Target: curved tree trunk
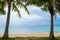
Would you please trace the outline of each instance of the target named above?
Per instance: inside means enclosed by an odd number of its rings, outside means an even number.
[[[6,23],[5,31],[3,37],[4,38],[8,38],[9,37],[8,34],[9,28],[10,16],[11,4],[10,0],[8,0],[8,11]]]

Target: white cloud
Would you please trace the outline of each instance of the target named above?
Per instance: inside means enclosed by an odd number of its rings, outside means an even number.
[[[60,14],[56,14],[58,15],[56,16],[60,18]]]
[[[31,5],[32,6],[28,6],[28,8],[30,11],[37,10],[42,11],[41,8],[42,7],[38,7]]]
[[[37,19],[42,19],[42,16],[34,15],[35,14],[30,14],[30,16],[24,16],[24,18],[30,21],[39,20]]]
[[[20,9],[21,19],[18,19],[17,15],[16,17],[17,13],[13,12],[15,13],[12,12],[12,13],[14,17],[14,19],[21,21],[21,22],[26,21],[32,21],[33,23],[33,21],[41,19],[42,21],[43,17],[35,14],[31,14],[31,12],[29,16],[27,13],[27,11],[26,13],[24,9]],[[36,6],[35,8],[37,9]],[[12,15],[11,17],[13,18]],[[33,9],[34,9],[34,8],[33,7]]]

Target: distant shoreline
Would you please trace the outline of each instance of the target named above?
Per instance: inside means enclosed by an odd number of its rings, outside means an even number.
[[[20,34],[9,34],[9,37],[49,37],[49,32],[40,32],[38,33],[32,33]],[[56,36],[60,36],[60,33],[55,32],[54,36],[55,35]],[[0,36],[1,37],[2,37],[1,33]]]

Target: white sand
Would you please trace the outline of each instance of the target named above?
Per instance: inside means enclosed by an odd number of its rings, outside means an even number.
[[[39,33],[34,33],[22,34],[9,34],[9,37],[48,37],[49,35],[49,33],[47,32],[41,32]],[[60,33],[54,33],[55,36],[60,36]],[[1,37],[2,37],[1,33],[0,36]]]

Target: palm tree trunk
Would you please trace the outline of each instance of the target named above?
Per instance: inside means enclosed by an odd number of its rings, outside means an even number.
[[[9,28],[10,18],[10,14],[11,6],[11,2],[8,2],[8,12],[7,16],[6,25],[5,31],[3,37],[4,38],[8,38],[9,37],[8,34]]]
[[[50,39],[54,39],[54,22],[53,18],[54,20],[54,15],[55,13],[54,12],[53,5],[49,5],[48,9],[51,15],[51,23],[50,32],[49,37]]]
[[[54,38],[54,30],[53,26],[54,22],[53,19],[54,17],[51,13],[51,24],[50,33],[49,37],[50,35],[50,38]]]

